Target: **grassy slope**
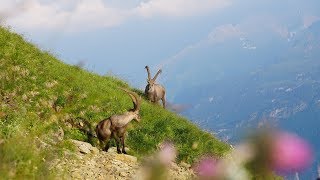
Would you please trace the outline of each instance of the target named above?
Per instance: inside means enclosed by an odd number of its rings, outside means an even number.
[[[5,29],[0,27],[0,96],[1,100],[0,113],[0,176],[5,177],[27,177],[32,178],[43,177],[53,175],[47,169],[47,163],[64,148],[68,147],[68,138],[84,140],[88,138],[75,128],[68,128],[65,124],[68,120],[80,117],[88,120],[93,124],[115,113],[121,113],[132,107],[130,97],[116,87],[129,87],[126,83],[113,77],[100,76],[83,70],[77,67],[64,64],[49,53],[41,51],[35,46],[24,41],[22,37]],[[223,156],[231,148],[226,144],[221,142],[208,133],[204,132],[184,118],[143,101],[141,111],[142,123],[132,123],[129,129],[127,141],[127,146],[131,149],[131,153],[137,156],[147,155],[155,150],[158,144],[167,139],[172,140],[179,149],[179,160],[190,162],[202,154],[208,153]],[[59,128],[63,128],[65,132],[64,141],[54,145],[55,149],[39,150],[37,138],[50,144]],[[54,111],[53,105],[58,106],[59,112]],[[197,144],[197,148],[192,148],[193,144]]]

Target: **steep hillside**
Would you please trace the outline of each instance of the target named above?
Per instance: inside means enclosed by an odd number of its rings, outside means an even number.
[[[126,94],[118,89],[118,87],[130,88],[126,83],[116,78],[107,76],[100,76],[86,71],[76,66],[66,65],[47,52],[40,50],[35,46],[27,42],[20,36],[0,26],[0,97],[1,101],[0,108],[0,176],[6,178],[46,178],[55,176],[55,172],[48,171],[48,164],[58,156],[63,156],[64,149],[72,149],[71,139],[90,141],[95,146],[96,139],[89,137],[78,128],[86,120],[93,126],[102,119],[116,113],[121,113],[132,107],[132,102]],[[142,119],[141,123],[131,123],[128,133],[127,145],[130,149],[130,154],[140,157],[151,153],[158,148],[159,144],[165,140],[170,140],[174,142],[179,151],[178,160],[190,163],[194,161],[196,157],[206,153],[222,156],[230,149],[229,145],[219,141],[210,134],[201,130],[187,120],[175,114],[143,101],[141,112]],[[51,148],[45,148],[44,144],[49,144]]]

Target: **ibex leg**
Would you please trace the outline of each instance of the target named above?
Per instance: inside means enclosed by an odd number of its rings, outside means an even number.
[[[122,142],[122,152],[123,154],[127,154],[127,152],[125,150],[125,136],[124,136],[121,138]]]
[[[102,150],[104,150],[104,146],[103,148],[104,144],[104,141],[103,141],[99,139],[99,145]]]
[[[166,100],[164,96],[161,100],[162,100],[163,108],[166,108]]]
[[[110,142],[109,139],[106,143],[104,150],[107,152],[110,146]]]
[[[104,140],[99,140],[100,144],[100,148],[105,151],[107,152],[109,148],[109,143],[110,145],[109,141],[109,137],[107,138],[103,141]]]
[[[114,137],[116,141],[117,151],[118,154],[121,154],[120,145],[120,138],[119,137],[115,135]]]

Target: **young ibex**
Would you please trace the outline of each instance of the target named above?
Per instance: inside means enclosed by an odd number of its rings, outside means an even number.
[[[121,89],[124,90],[130,96],[133,102],[134,108],[129,110],[123,114],[115,115],[112,116],[99,122],[97,126],[96,127],[96,133],[98,138],[100,142],[100,146],[104,149],[102,150],[108,151],[109,147],[109,142],[110,138],[114,138],[116,141],[117,151],[120,155],[121,152],[125,154],[127,154],[125,150],[125,134],[127,127],[127,126],[133,119],[137,121],[138,122],[140,122],[141,117],[140,119],[139,110],[140,110],[141,100],[136,93],[129,91],[125,89]],[[122,144],[122,152],[120,149],[120,140]]]
[[[161,85],[159,84],[155,84],[156,79],[157,77],[162,71],[160,68],[152,80],[151,77],[150,71],[148,66],[145,66],[146,71],[147,69],[148,76],[147,83],[148,83],[145,89],[145,93],[148,98],[151,102],[156,103],[161,99],[162,100],[163,108],[166,108],[165,92],[165,88]]]

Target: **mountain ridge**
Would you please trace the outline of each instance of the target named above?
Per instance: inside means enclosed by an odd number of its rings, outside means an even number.
[[[181,87],[177,87],[173,84],[167,84],[177,94],[171,99],[178,103],[192,104],[191,108],[182,113],[204,128],[215,131],[219,137],[231,143],[237,143],[248,129],[255,128],[263,124],[269,123],[294,132],[305,138],[313,144],[318,144],[317,140],[318,134],[315,127],[320,124],[317,120],[320,109],[318,105],[320,97],[320,63],[319,59],[320,55],[320,20],[306,28],[296,31],[294,36],[289,41],[281,36],[262,34],[251,36],[247,35],[244,40],[250,40],[257,48],[253,50],[243,49],[242,45],[237,38],[218,44],[208,46],[190,54],[186,54],[184,58],[180,60],[180,64],[170,67],[173,70],[179,67],[179,71],[193,72],[179,78]],[[297,128],[302,126],[305,120],[301,114],[309,118],[307,122],[315,125],[308,131]],[[184,90],[183,84],[189,84],[190,81],[196,81],[196,85]],[[316,172],[316,162],[309,174]],[[197,70],[192,70],[197,64],[201,64]],[[316,153],[317,161],[320,161],[320,154]],[[296,127],[290,124],[290,120],[293,120]],[[172,71],[167,73],[177,73]],[[183,97],[191,97],[186,99]]]

